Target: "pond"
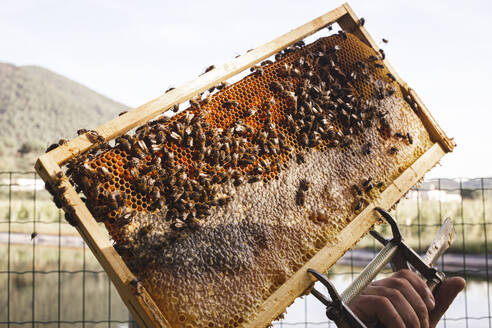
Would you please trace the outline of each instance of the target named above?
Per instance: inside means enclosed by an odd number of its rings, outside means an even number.
[[[36,321],[43,321],[48,323],[34,325],[38,327],[109,327],[120,328],[127,327],[128,312],[114,288],[109,282],[104,272],[90,270],[85,272],[81,271],[60,273],[56,272],[40,273],[35,275],[35,287],[33,291],[32,272],[27,272],[10,275],[11,282],[10,289],[10,321],[16,322],[9,327],[31,327],[33,305],[32,300],[34,295],[34,312]],[[438,327],[465,327],[468,319],[468,327],[490,327],[490,306],[491,298],[489,292],[492,288],[491,284],[483,280],[469,279],[466,290],[458,296],[446,315],[446,320],[442,321]],[[298,299],[288,309],[284,320],[274,323],[274,327],[336,327],[328,322],[323,305],[311,295]],[[7,314],[7,300],[6,275],[2,273],[0,283],[0,323],[0,328],[6,328]],[[353,278],[349,270],[331,274],[330,279],[339,291],[343,291],[350,283]],[[319,290],[325,292],[324,287],[316,285]]]

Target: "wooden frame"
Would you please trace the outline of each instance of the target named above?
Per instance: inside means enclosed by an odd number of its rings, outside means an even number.
[[[445,135],[414,91],[403,81],[385,58],[384,63],[397,80],[404,95],[410,97],[418,107],[418,114],[430,135],[434,145],[397,178],[382,194],[378,200],[370,204],[341,232],[340,243],[335,246],[323,248],[266,300],[262,305],[256,317],[243,327],[263,327],[269,324],[312,284],[312,279],[305,273],[308,267],[324,272],[331,266],[370,229],[375,222],[375,218],[372,212],[375,206],[389,208],[395,203],[431,168],[438,162],[445,153],[453,150],[454,142]],[[186,84],[171,91],[139,107],[100,126],[95,130],[107,141],[113,139],[140,125],[170,109],[173,105],[181,103],[267,58],[281,50],[333,23],[337,22],[343,30],[354,34],[377,52],[379,48],[358,19],[348,4],[343,5],[237,58],[202,75]],[[68,200],[64,210],[74,213],[77,229],[113,282],[125,303],[141,328],[146,327],[171,327],[144,287],[138,294],[130,283],[134,276],[114,249],[102,227],[98,225],[68,180],[65,176],[60,183],[67,187],[62,197]],[[34,167],[46,183],[53,182],[57,173],[61,171],[61,166],[74,157],[90,149],[93,144],[84,134],[39,157]]]

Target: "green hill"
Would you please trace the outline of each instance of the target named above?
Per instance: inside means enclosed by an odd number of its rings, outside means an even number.
[[[113,101],[69,79],[41,67],[33,66],[17,66],[0,62],[0,171],[13,170],[32,170],[36,158],[52,143],[62,138],[70,139],[76,136],[76,130],[80,128],[94,128],[114,117],[128,107]]]

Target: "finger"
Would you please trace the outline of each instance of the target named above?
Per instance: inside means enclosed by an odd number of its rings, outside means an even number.
[[[396,289],[383,286],[379,286],[369,285],[364,291],[364,295],[382,296],[389,300],[399,315],[403,320],[406,328],[419,328],[421,327],[419,318],[409,302],[400,291]],[[426,326],[423,326],[423,328],[428,328],[428,321],[425,321]]]
[[[409,281],[416,291],[421,297],[424,301],[427,306],[429,312],[433,310],[435,306],[435,301],[434,297],[432,293],[426,284],[424,280],[415,273],[409,270],[405,269],[397,272],[393,277],[403,278]]]
[[[392,276],[392,277],[384,279],[379,280],[372,283],[372,285],[389,287],[397,290],[401,292],[406,299],[410,304],[417,315],[420,321],[421,327],[429,327],[429,315],[427,307],[423,299],[417,292],[412,285],[408,280],[403,278],[399,278]]]
[[[369,295],[359,295],[350,303],[350,307],[355,314],[368,326],[376,324],[378,322],[382,323],[385,327],[406,328],[405,323],[389,299],[383,296]]]
[[[430,327],[435,327],[440,319],[444,314],[460,291],[464,289],[466,283],[464,279],[460,277],[453,277],[445,280],[438,288],[435,292],[436,306],[434,310],[429,313]]]

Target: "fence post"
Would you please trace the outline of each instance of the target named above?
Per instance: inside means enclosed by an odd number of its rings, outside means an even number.
[[[138,328],[138,326],[136,322],[133,318],[131,314],[129,312],[129,326],[127,327],[132,328]]]

